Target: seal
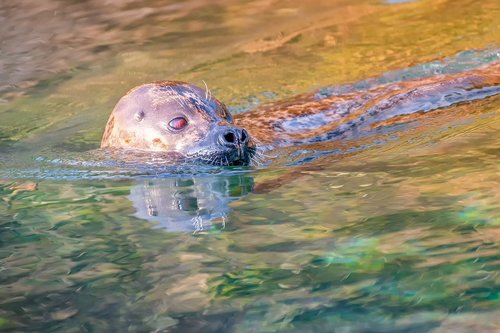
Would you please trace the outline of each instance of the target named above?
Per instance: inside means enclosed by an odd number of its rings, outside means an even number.
[[[101,147],[136,149],[147,151],[176,153],[188,159],[216,165],[248,165],[252,160],[258,165],[264,150],[356,138],[361,134],[375,132],[380,128],[423,118],[430,111],[444,109],[452,105],[500,94],[500,62],[495,62],[482,67],[459,73],[433,76],[411,80],[371,86],[365,89],[337,93],[334,88],[299,95],[286,100],[268,104],[235,116],[234,121],[222,102],[211,96],[209,91],[181,81],[163,81],[142,85],[133,89],[118,102],[109,119],[101,143]],[[257,153],[255,142],[259,144]],[[252,134],[250,138],[247,128]]]
[[[211,95],[209,91],[185,82],[177,81],[161,81],[141,85],[132,89],[119,100],[109,118],[101,142],[101,148],[113,148],[166,153],[165,156],[177,156],[190,162],[195,161],[215,165],[248,165],[255,150],[255,145],[246,129],[235,126],[232,118],[225,105]]]

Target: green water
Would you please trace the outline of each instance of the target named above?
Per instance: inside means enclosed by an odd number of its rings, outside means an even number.
[[[448,107],[422,120],[394,126],[363,138],[270,150],[263,166],[244,168],[152,168],[146,165],[121,165],[99,161],[91,151],[97,148],[107,118],[116,100],[135,84],[162,79],[179,79],[204,84],[235,113],[319,88],[360,89],[367,85],[466,70],[499,60],[500,6],[497,1],[315,1],[309,4],[287,1],[131,1],[87,2],[44,0],[35,5],[25,1],[0,5],[0,16],[8,29],[1,30],[0,124],[0,332],[480,332],[500,331],[499,269],[500,207],[500,99],[497,95]]]

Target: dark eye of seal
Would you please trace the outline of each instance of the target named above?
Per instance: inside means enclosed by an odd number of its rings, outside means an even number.
[[[186,118],[182,117],[178,117],[173,119],[168,124],[171,129],[178,131],[182,129],[187,126],[188,122],[187,122]]]

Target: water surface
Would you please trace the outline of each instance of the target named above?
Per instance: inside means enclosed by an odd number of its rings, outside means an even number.
[[[333,94],[364,89],[384,83],[465,71],[499,61],[499,6],[497,1],[315,1],[309,4],[285,1],[135,1],[81,2],[46,0],[37,2],[19,1],[0,4],[0,17],[6,29],[1,29],[0,128],[0,331],[13,332],[491,332],[499,331],[499,259],[500,187],[499,183],[500,119],[498,95],[463,101],[431,111],[427,116],[347,140],[313,143],[272,150],[260,166],[234,168],[158,166],[146,164],[121,164],[95,156],[106,120],[116,100],[134,85],[158,79],[180,79],[207,86],[236,113],[318,88],[318,94]]]

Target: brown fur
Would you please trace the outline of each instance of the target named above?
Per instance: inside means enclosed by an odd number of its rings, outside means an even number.
[[[401,82],[385,85],[366,91],[337,96],[333,96],[318,100],[313,93],[304,94],[279,102],[263,106],[245,113],[235,115],[235,124],[245,128],[261,142],[268,143],[282,139],[304,140],[335,129],[344,124],[366,114],[369,110],[376,111],[380,116],[388,109],[392,110],[403,103],[420,94],[432,95],[449,91],[454,87],[466,88],[467,86],[477,88],[500,85],[500,62],[496,62],[485,67],[457,74],[443,75],[405,82]],[[358,101],[358,106],[339,119],[317,128],[297,133],[285,133],[281,128],[283,121],[302,116],[316,114],[332,108],[337,103]],[[422,113],[417,112],[401,117],[395,117],[390,120],[378,121],[379,125],[400,122],[422,117]]]

